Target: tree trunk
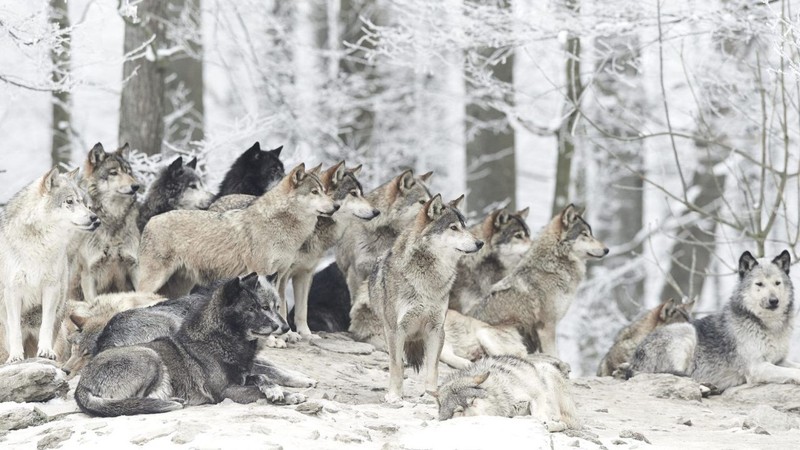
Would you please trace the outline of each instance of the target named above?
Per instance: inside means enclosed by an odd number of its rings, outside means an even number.
[[[52,130],[51,157],[53,166],[69,164],[71,157],[71,94],[66,88],[52,91]],[[67,0],[50,0],[50,21],[61,31],[62,41],[60,47],[55,47],[51,50],[52,74],[52,82],[58,87],[68,76],[70,71],[71,55],[71,35],[65,31],[70,28]]]
[[[144,44],[154,38],[143,50],[136,52],[140,57],[125,61],[123,68],[123,80],[126,80],[122,90],[120,107],[119,144],[128,143],[135,149],[147,154],[160,153],[164,139],[164,120],[167,107],[165,99],[164,64],[157,53],[164,36],[163,21],[166,3],[159,0],[144,0],[138,4],[138,18],[136,23],[126,18],[124,41],[124,53],[128,54],[142,48]]]
[[[515,209],[516,179],[515,148],[515,133],[504,112],[495,108],[492,103],[506,101],[501,90],[489,89],[485,86],[476,85],[472,80],[481,78],[471,76],[470,71],[491,71],[492,78],[508,86],[513,86],[513,48],[477,48],[469,51],[466,68],[467,74],[466,93],[467,97],[466,114],[466,171],[468,196],[467,203],[469,214],[481,216],[502,203],[506,203],[511,210]],[[505,8],[512,8],[509,1],[499,0],[499,4]]]

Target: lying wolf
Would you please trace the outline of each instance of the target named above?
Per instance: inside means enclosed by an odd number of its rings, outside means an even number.
[[[265,286],[259,283],[257,274],[253,273],[241,279],[235,278],[222,283],[198,309],[188,316],[177,333],[151,342],[127,347],[114,347],[101,352],[85,366],[74,396],[81,410],[91,415],[112,416],[167,412],[187,406],[219,402],[227,398],[239,403],[251,403],[263,397],[280,398],[288,403],[297,403],[305,400],[301,394],[284,394],[266,375],[257,373],[254,363],[258,340],[285,330],[289,327],[276,311],[278,297],[273,285]]]

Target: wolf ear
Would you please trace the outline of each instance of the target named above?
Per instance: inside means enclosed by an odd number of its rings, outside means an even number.
[[[434,174],[432,173],[434,172],[430,171],[426,173],[419,176],[419,177],[423,182],[427,182],[431,177]]]
[[[78,331],[81,331],[85,325],[88,319],[84,317],[73,313],[74,314],[70,314],[69,318],[72,323],[77,327]]]
[[[747,273],[753,269],[758,263],[756,259],[752,255],[749,251],[745,251],[740,257],[738,267],[738,271],[740,279],[743,279]]]
[[[195,157],[187,163],[186,166],[194,170],[196,169],[197,163],[198,162],[197,157]]]
[[[180,156],[176,159],[169,165],[168,170],[171,172],[177,172],[182,168],[183,164],[183,160],[182,156]]]
[[[89,153],[87,158],[90,166],[95,167],[107,158],[107,154],[104,149],[101,143],[97,142],[92,148]]]
[[[251,159],[255,159],[259,156],[261,151],[260,142],[256,141],[253,145],[244,152],[244,155],[248,155],[246,156]]]
[[[340,161],[332,168],[333,172],[332,180],[336,184],[340,183],[344,176],[346,172],[345,161]]]
[[[65,174],[66,175],[73,181],[77,183],[78,182],[80,181],[80,172],[79,174],[80,169],[81,168],[77,167],[76,168],[70,171]]]
[[[294,168],[291,172],[289,176],[293,185],[296,186],[300,184],[306,177],[305,164],[301,163]]]
[[[44,194],[49,193],[54,187],[58,185],[58,181],[59,171],[57,167],[55,167],[48,172],[43,178],[41,184],[41,193]]]
[[[128,160],[130,155],[130,147],[128,143],[127,142],[117,149],[116,154],[123,158],[123,159]]]
[[[485,382],[490,374],[489,372],[484,372],[478,375],[477,375],[472,378],[472,382],[477,386],[481,385],[484,381]]]
[[[684,302],[680,305],[685,311],[690,312],[692,311],[695,304],[695,298],[691,298]]]
[[[772,260],[772,263],[776,265],[788,275],[790,271],[791,261],[791,256],[787,250],[783,250],[780,255],[779,255]]]
[[[253,289],[257,288],[259,282],[258,279],[258,275],[256,272],[252,272],[241,279],[242,283],[241,284],[249,289]]]
[[[278,277],[278,271],[266,276],[266,279],[269,283],[274,285],[277,281]]]
[[[662,303],[659,315],[659,317],[662,321],[666,319],[673,314],[676,302],[674,298],[670,298]]]
[[[362,164],[360,164],[355,167],[347,170],[350,173],[355,176],[358,176],[362,169]]]
[[[531,208],[527,207],[523,209],[516,212],[516,215],[523,219],[524,221],[528,217],[530,209]]]
[[[494,221],[494,227],[495,229],[499,229],[504,225],[509,222],[510,218],[510,216],[506,210],[502,209],[497,215]]]
[[[410,170],[405,170],[397,179],[397,185],[398,189],[402,192],[409,190],[415,183],[413,172]]]
[[[242,289],[240,280],[238,277],[234,277],[234,278],[226,282],[222,289],[222,304],[226,306],[230,305],[236,302],[238,299]]]
[[[279,157],[283,148],[283,146],[280,146],[270,151],[268,151],[276,157]]]
[[[307,173],[313,174],[319,176],[322,170],[322,163],[321,163],[316,166],[308,170]]]
[[[464,193],[461,196],[455,199],[448,203],[449,206],[456,209],[460,210],[463,204],[465,197]]]
[[[561,217],[561,222],[563,227],[566,228],[576,221],[579,214],[578,209],[572,204],[570,204],[562,210]]]
[[[434,220],[441,216],[442,212],[444,209],[444,205],[442,201],[441,194],[437,194],[437,195],[427,202],[425,206],[426,214],[429,220],[433,221]]]

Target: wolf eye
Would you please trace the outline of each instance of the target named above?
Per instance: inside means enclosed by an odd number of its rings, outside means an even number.
[[[515,234],[515,238],[519,239],[523,239],[524,238],[524,234],[520,232]]]
[[[458,231],[458,226],[454,224],[451,224],[449,228],[454,231]]]
[[[351,191],[349,194],[354,197],[357,197],[358,196],[358,192],[356,191]]]
[[[317,195],[319,195],[319,191],[318,189],[314,189],[310,192],[312,192],[312,194]]]
[[[188,187],[191,189],[196,189],[199,187],[195,184],[190,184]]]
[[[763,287],[764,285],[764,283],[762,282],[757,282],[754,284],[758,287]]]
[[[110,172],[109,170],[109,175],[114,176],[118,175],[118,170],[111,170]]]
[[[776,281],[775,284],[777,286],[778,286],[782,283],[780,281]]]
[[[424,205],[426,202],[426,200],[422,199],[420,201],[419,199],[419,204],[420,204]]]
[[[70,205],[74,204],[74,200],[70,198],[69,198],[64,202],[69,205]]]

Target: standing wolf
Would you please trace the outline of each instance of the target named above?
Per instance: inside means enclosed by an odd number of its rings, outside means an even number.
[[[259,283],[257,274],[253,273],[241,279],[235,278],[220,284],[206,301],[187,317],[177,333],[151,342],[127,347],[111,348],[100,353],[85,367],[75,392],[75,399],[82,410],[92,415],[113,416],[167,412],[191,405],[218,403],[227,397],[238,403],[251,403],[272,393],[275,385],[262,374],[255,374],[253,364],[257,349],[257,340],[281,331],[286,324],[275,311],[277,297],[273,288],[267,289]],[[284,397],[288,403],[302,402],[304,398],[299,393]]]
[[[71,291],[73,298],[79,298],[81,291],[83,299],[92,300],[99,294],[131,291],[136,283],[137,257],[140,235],[137,225],[138,209],[136,194],[140,187],[128,161],[129,149],[127,144],[112,153],[107,153],[99,142],[90,151],[87,157],[82,183],[86,187],[92,202],[92,207],[103,225],[94,233],[90,234],[77,244],[75,263]]]
[[[623,364],[629,362],[636,348],[651,332],[663,326],[675,323],[691,323],[691,312],[695,301],[681,302],[671,298],[650,310],[617,333],[614,343],[600,363],[597,372],[597,376],[610,376]]]
[[[285,175],[284,166],[279,158],[283,146],[267,151],[262,151],[258,141],[252,146],[241,155],[240,155],[227,172],[220,186],[217,198],[233,194],[243,194],[260,196],[277,184]]]
[[[19,361],[25,358],[23,344],[27,337],[32,337],[38,327],[37,356],[56,360],[54,349],[54,337],[60,328],[67,297],[68,267],[67,250],[76,230],[94,231],[100,224],[98,217],[85,205],[86,193],[76,185],[77,169],[69,174],[59,174],[58,169],[53,169],[15,195],[8,203],[0,217],[0,319],[5,327],[8,356],[7,362]]]
[[[508,276],[494,285],[489,294],[467,314],[491,325],[514,325],[522,335],[530,352],[536,351],[540,346],[543,353],[557,357],[556,340],[556,326],[568,309],[585,274],[587,258],[600,259],[608,253],[608,249],[593,236],[591,226],[581,217],[581,213],[571,204],[556,216],[534,240],[531,247],[521,261]]]
[[[157,292],[168,283],[169,297],[174,298],[185,294],[196,284],[208,284],[216,280],[254,271],[264,275],[288,270],[294,255],[313,231],[319,215],[332,215],[338,208],[326,194],[319,178],[305,171],[305,166],[301,163],[275,187],[260,197],[250,207],[220,213],[205,211],[172,211],[155,217],[145,226],[139,256],[140,276],[136,291]]]
[[[484,244],[466,230],[464,218],[458,209],[463,196],[445,206],[439,194],[424,205],[413,224],[400,235],[389,252],[382,258],[369,278],[369,293],[370,301],[383,322],[385,340],[389,355],[390,380],[388,393],[385,398],[387,402],[401,401],[404,365],[403,356],[418,372],[424,361],[427,371],[425,387],[428,392],[436,392],[438,380],[438,361],[444,340],[444,323],[449,294],[455,275],[456,267],[460,254],[477,252]]]
[[[214,199],[214,195],[206,190],[203,181],[196,171],[197,159],[193,159],[184,165],[182,157],[178,157],[168,166],[160,170],[156,178],[148,188],[147,193],[139,210],[137,225],[140,231],[153,216],[177,209],[206,209]]]
[[[789,276],[791,257],[786,250],[772,260],[764,259],[757,260],[747,251],[741,255],[738,266],[739,282],[729,302],[720,313],[709,315],[690,324],[674,324],[659,329],[649,335],[636,349],[631,364],[633,372],[664,372],[689,375],[699,382],[710,384],[722,391],[728,388],[746,383],[800,383],[800,365],[787,360],[792,330],[794,298],[792,282]]]

